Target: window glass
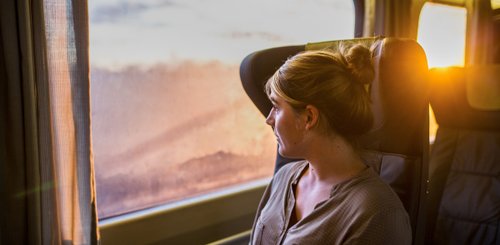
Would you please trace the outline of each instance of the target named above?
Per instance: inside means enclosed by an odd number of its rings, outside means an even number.
[[[265,119],[246,96],[239,79],[239,64],[246,55],[258,50],[277,46],[303,44],[307,42],[352,38],[354,30],[354,11],[352,1],[312,0],[214,0],[210,1],[194,0],[89,0],[93,149],[95,164],[99,218],[103,218],[191,197],[249,181],[270,177],[273,173],[276,145],[272,131],[265,123]]]
[[[466,18],[466,9],[464,8],[431,3],[426,3],[423,8],[420,16],[418,32],[418,41],[426,52],[429,68],[453,66],[463,66],[465,57]],[[429,111],[430,123],[430,134],[429,139],[431,143],[434,142],[435,136],[438,127],[431,107]]]
[[[464,66],[465,48],[466,14],[466,9],[464,8],[444,5],[431,3],[426,3],[423,8],[420,17],[418,35],[418,41],[425,50],[430,68],[438,67],[457,66]]]
[[[492,9],[496,9],[500,8],[500,0],[491,0],[491,3]]]

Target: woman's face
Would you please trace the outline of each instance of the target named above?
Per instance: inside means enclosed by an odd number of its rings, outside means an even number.
[[[303,145],[304,133],[304,124],[302,121],[301,115],[295,112],[291,105],[273,92],[271,92],[270,97],[273,107],[266,120],[266,123],[272,127],[279,146],[278,151],[282,156],[292,158],[298,158],[302,157],[302,152],[304,149]]]

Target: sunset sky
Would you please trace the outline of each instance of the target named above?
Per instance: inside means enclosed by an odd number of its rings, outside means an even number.
[[[110,68],[133,64],[145,65],[175,60],[192,59],[200,61],[219,60],[228,63],[238,63],[248,54],[257,50],[284,45],[303,44],[307,42],[349,38],[353,38],[354,20],[354,9],[352,1],[338,0],[216,0],[209,1],[197,0],[89,0],[90,24],[90,42],[91,61],[93,65]]]

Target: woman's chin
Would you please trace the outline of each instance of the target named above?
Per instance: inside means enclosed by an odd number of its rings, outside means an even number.
[[[283,149],[280,147],[278,151],[278,152],[282,157],[289,158],[294,158],[293,156],[284,149]]]
[[[282,147],[278,144],[278,152],[281,156],[286,157],[287,157],[286,151],[284,151]]]

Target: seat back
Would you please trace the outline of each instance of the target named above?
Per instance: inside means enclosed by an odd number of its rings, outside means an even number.
[[[367,159],[375,160],[371,165],[377,169],[382,179],[389,184],[399,196],[410,217],[414,236],[414,244],[419,244],[424,232],[423,214],[428,165],[428,105],[429,101],[428,94],[428,68],[425,53],[418,43],[412,40],[404,39],[386,38],[378,46],[375,51],[374,64],[376,75],[370,93],[375,121],[373,129],[363,139],[364,147],[377,154],[371,153],[372,157]]]
[[[428,225],[427,240],[429,244],[500,244],[500,64],[475,66],[464,68],[432,69],[430,74],[431,90],[431,102],[439,127],[430,157],[430,173]]]
[[[275,48],[256,52],[246,57],[240,66],[240,74],[244,89],[261,112],[266,116],[271,109],[271,104],[264,92],[264,85],[268,78],[285,62],[287,58],[303,50],[313,50],[327,48],[337,48],[340,42],[362,43],[368,45],[376,43],[373,60],[375,71],[375,78],[369,89],[375,121],[373,129],[361,140],[362,145],[366,150],[363,154],[364,161],[380,174],[381,178],[393,188],[402,201],[409,214],[414,234],[419,233],[421,229],[416,227],[421,223],[419,214],[422,206],[427,169],[428,129],[428,107],[427,64],[424,51],[414,40],[405,39],[376,37],[378,38],[369,38],[312,43],[306,45]],[[277,155],[276,169],[290,160]]]

